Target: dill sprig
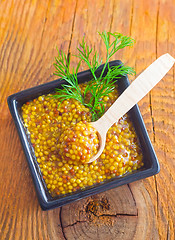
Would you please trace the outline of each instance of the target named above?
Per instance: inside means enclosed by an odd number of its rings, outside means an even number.
[[[57,88],[54,97],[59,98],[61,102],[67,99],[73,98],[77,100],[84,105],[90,109],[92,116],[92,121],[96,120],[102,116],[105,110],[105,103],[102,98],[109,95],[113,91],[115,87],[114,83],[122,76],[126,76],[128,74],[133,74],[136,72],[130,67],[122,65],[110,67],[109,62],[110,58],[119,50],[127,46],[132,46],[135,41],[131,38],[118,33],[105,32],[99,33],[105,45],[106,49],[106,57],[104,65],[102,70],[100,76],[97,76],[96,72],[102,62],[96,50],[93,55],[93,49],[88,46],[83,37],[82,41],[77,49],[78,51],[78,55],[73,55],[80,59],[75,70],[74,67],[71,75],[70,71],[70,56],[68,59],[64,53],[58,51],[58,57],[55,58],[56,62],[54,65],[56,70],[54,74],[62,78],[66,83],[62,84],[62,88]],[[86,63],[92,74],[93,79],[87,83],[84,93],[82,95],[78,82],[77,74],[82,61]],[[107,68],[107,75],[103,76],[106,68]],[[86,97],[90,94],[90,98]],[[109,40],[112,38],[112,41]]]
[[[90,93],[91,97],[88,103],[84,102],[84,105],[88,107],[91,111],[92,115],[92,121],[96,120],[102,116],[105,110],[105,106],[104,108],[105,103],[102,99],[104,98],[102,97],[108,96],[115,88],[115,82],[122,76],[126,76],[126,74],[133,74],[135,73],[133,69],[127,66],[118,65],[118,66],[108,67],[108,71],[105,77],[101,78],[96,79],[98,80],[93,80],[87,83],[87,85],[84,92],[84,97],[86,100],[86,96]]]
[[[125,36],[120,33],[114,33],[108,32],[107,34],[104,30],[104,32],[98,34],[101,36],[101,37],[106,47],[107,54],[106,55],[106,60],[102,71],[100,77],[102,77],[105,69],[108,63],[110,58],[119,50],[127,46],[132,46],[134,43],[134,39],[131,38],[127,36]],[[111,44],[110,37],[113,37],[113,40]]]
[[[59,55],[55,58],[56,62],[54,65],[56,69],[57,70],[53,73],[56,75],[60,77],[68,83],[62,84],[62,88],[57,88],[55,89],[57,93],[57,94],[54,95],[54,98],[59,98],[61,102],[67,99],[68,99],[72,98],[77,100],[83,104],[84,104],[84,102],[79,85],[78,84],[78,80],[77,75],[80,65],[81,62],[79,62],[75,70],[73,67],[73,72],[71,75],[70,70],[70,57],[68,60],[64,52],[63,51],[59,52],[57,48],[58,54]]]
[[[95,73],[99,66],[101,65],[102,61],[101,59],[99,62],[99,55],[96,50],[93,56],[91,61],[90,58],[90,56],[92,52],[93,49],[88,46],[84,40],[84,37],[82,41],[80,44],[79,44],[81,48],[81,49],[77,47],[77,49],[79,53],[78,55],[74,55],[79,58],[80,58],[80,61],[84,61],[86,63],[90,70],[95,80],[97,80],[96,74]]]

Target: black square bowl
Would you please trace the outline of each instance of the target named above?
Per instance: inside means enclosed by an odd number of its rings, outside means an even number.
[[[10,111],[16,126],[23,149],[28,163],[33,180],[40,205],[43,210],[52,209],[92,195],[126,184],[157,174],[160,170],[159,163],[150,140],[141,115],[138,107],[136,104],[128,113],[133,124],[142,149],[144,166],[140,169],[133,172],[120,177],[113,178],[104,182],[88,187],[83,190],[79,190],[75,192],[52,198],[47,189],[46,185],[43,179],[30,139],[23,124],[21,107],[25,103],[41,95],[46,94],[53,92],[55,88],[60,87],[65,82],[59,79],[54,81],[41,85],[19,92],[8,97],[8,103]],[[121,93],[129,86],[129,81],[127,76],[125,77],[121,77],[117,82],[118,88]],[[90,70],[89,70],[78,73],[79,84],[90,80],[92,77]],[[120,65],[123,63],[118,60],[108,63],[112,66]],[[97,71],[97,75],[101,75],[100,74],[104,65],[102,65]]]

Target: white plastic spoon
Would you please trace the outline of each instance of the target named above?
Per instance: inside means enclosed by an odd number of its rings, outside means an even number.
[[[92,162],[98,158],[102,153],[104,149],[106,141],[106,134],[109,128],[116,122],[125,114],[137,103],[160,81],[166,74],[171,68],[175,62],[175,59],[167,53],[168,54],[165,54],[160,57],[155,61],[135,79],[131,84],[119,97],[101,118],[96,121],[91,123],[94,128],[98,131],[99,141],[100,144],[99,149],[96,155],[95,155],[90,159],[89,163]]]

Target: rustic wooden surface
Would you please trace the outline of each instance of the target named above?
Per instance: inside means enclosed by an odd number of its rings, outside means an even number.
[[[69,0],[0,0],[0,144],[1,148],[0,163],[0,239],[24,240],[39,239],[65,239],[69,240],[104,239],[108,240],[117,239],[134,239],[138,240],[147,239],[175,239],[175,142],[174,138],[175,130],[175,66],[167,75],[139,104],[148,132],[158,157],[161,169],[160,173],[156,176],[111,190],[90,198],[87,198],[61,208],[44,212],[40,208],[26,161],[19,140],[16,130],[7,106],[7,96],[23,89],[53,80],[53,62],[56,55],[56,46],[68,53],[74,52],[78,42],[85,35],[91,45],[96,45],[102,55],[104,54],[102,46],[97,35],[97,31],[117,31],[133,37],[136,41],[134,47],[121,51],[116,58],[136,68],[137,75],[160,55],[167,52],[175,57],[175,0],[110,0],[77,0],[73,1]],[[108,203],[106,209],[101,207],[104,200]],[[89,207],[94,206],[93,210]]]

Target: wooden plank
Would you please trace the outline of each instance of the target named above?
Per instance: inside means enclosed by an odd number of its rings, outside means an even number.
[[[175,158],[174,149],[174,142],[173,138],[174,130],[174,108],[173,104],[174,96],[174,67],[163,80],[151,92],[148,100],[144,100],[139,104],[148,130],[160,162],[161,170],[159,174],[153,178],[150,178],[143,181],[145,186],[151,197],[155,210],[159,235],[160,239],[174,239],[174,224],[175,220],[173,212],[175,204],[173,196],[174,194],[174,175],[172,174],[174,167],[173,163]],[[150,3],[147,1],[143,4],[137,5],[139,8],[137,19],[134,19],[134,9],[133,12],[133,28],[137,31],[139,27],[139,32],[135,33],[136,39],[140,39],[138,43],[136,42],[137,53],[135,57],[137,66],[142,69],[146,62],[150,62],[155,58],[167,52],[174,55],[174,41],[172,38],[175,32],[174,23],[174,14],[173,16],[174,5],[173,1],[164,1],[155,2]],[[147,27],[141,29],[146,23]],[[138,74],[139,69],[135,68]]]
[[[82,200],[55,210],[44,212],[40,209],[32,181],[19,140],[17,133],[9,113],[6,101],[7,96],[15,92],[55,79],[53,75],[54,68],[52,64],[56,55],[56,46],[66,52],[75,53],[77,45],[84,35],[87,39],[91,46],[96,46],[104,59],[104,48],[98,36],[97,31],[117,31],[133,37],[136,41],[135,47],[120,51],[115,58],[121,60],[136,69],[137,75],[163,53],[168,52],[174,56],[175,36],[175,4],[173,0],[166,1],[158,0],[154,1],[118,0],[109,1],[105,0],[87,1],[56,0],[38,1],[10,0],[0,2],[0,130],[1,136],[0,141],[1,151],[0,164],[1,168],[0,185],[0,239],[98,239],[174,239],[175,225],[175,201],[173,197],[175,193],[175,154],[174,149],[175,109],[174,105],[175,81],[174,67],[169,73],[150,94],[141,101],[139,105],[149,134],[154,146],[161,165],[161,172],[157,176],[111,190],[93,197]],[[102,204],[107,199],[106,208],[102,208]],[[72,67],[77,63],[73,57]],[[88,69],[84,64],[80,70]],[[96,213],[90,210],[93,205]]]
[[[14,124],[9,113],[6,101],[7,96],[18,91],[52,80],[53,80],[52,74],[53,70],[52,64],[56,53],[56,45],[67,51],[71,35],[73,18],[75,7],[75,3],[68,1],[66,6],[63,1],[46,1],[42,2],[38,1],[15,1],[0,1],[0,94],[0,130],[1,136],[0,140],[1,150],[1,155],[0,159],[1,163],[0,204],[1,208],[0,215],[0,239],[64,239],[60,224],[60,220],[59,215],[60,209],[53,210],[48,212],[43,212],[39,206],[34,188],[27,164],[20,144]]]
[[[174,92],[175,94],[175,74],[174,76],[175,67],[169,72],[169,73],[152,93],[152,112],[154,121],[155,137],[155,147],[157,154],[159,158],[161,170],[160,174],[155,177],[157,185],[157,213],[158,227],[160,238],[164,239],[165,235],[169,239],[175,239],[175,199],[171,196],[175,196],[175,177],[174,173],[175,169],[175,152],[174,148],[175,144],[174,138],[175,130],[175,106],[174,102],[175,98]],[[175,20],[173,12],[174,10],[174,1],[168,1],[166,2],[160,1],[158,12],[157,27],[157,54],[159,57],[162,53],[167,52],[174,54],[174,41],[173,37],[175,33],[175,28],[174,26]]]

